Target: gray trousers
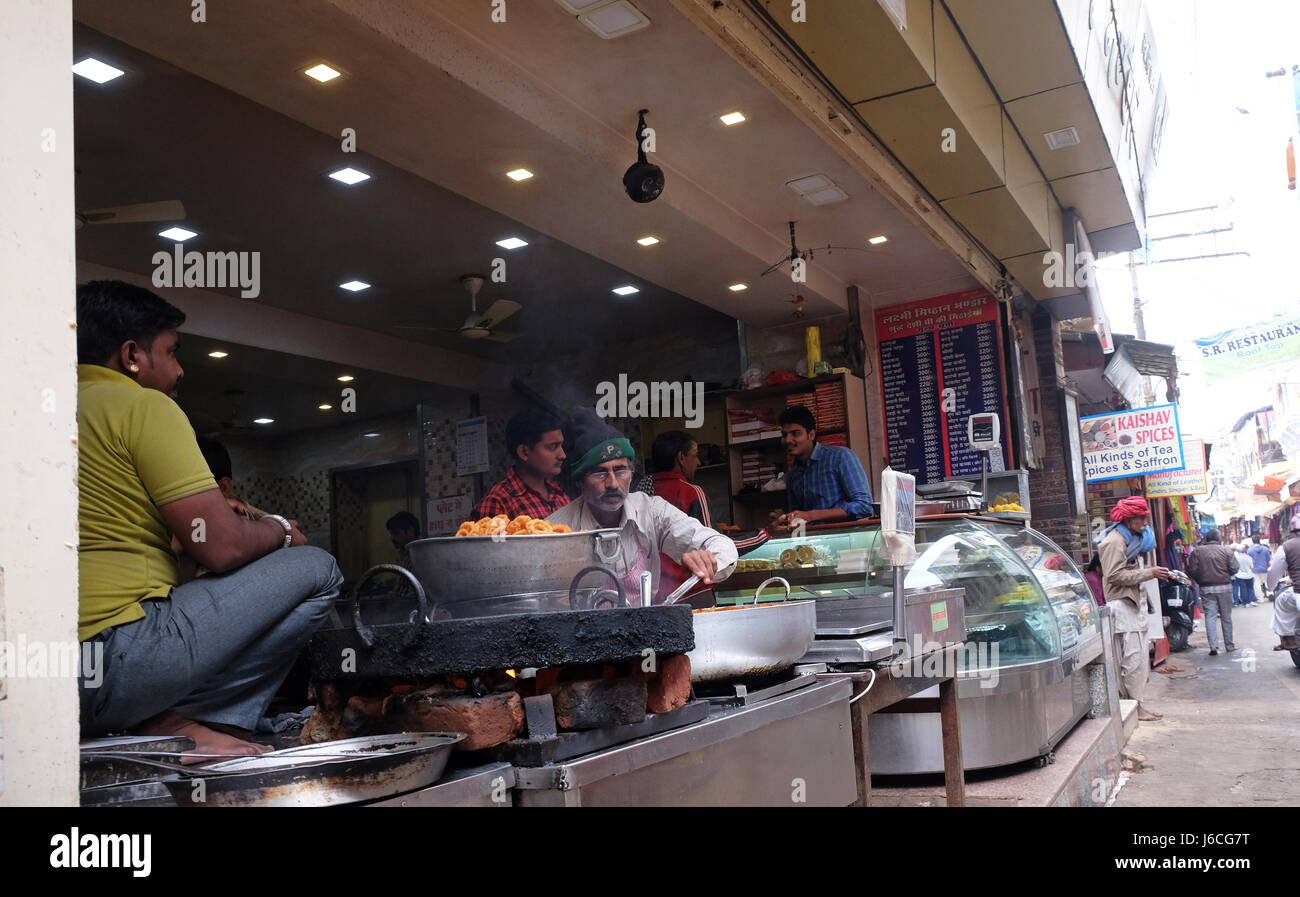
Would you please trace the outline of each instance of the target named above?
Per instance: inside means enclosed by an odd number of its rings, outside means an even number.
[[[230,725],[253,730],[293,665],[298,652],[329,613],[343,580],[333,556],[317,547],[301,546],[277,550],[233,572],[204,576],[173,589],[168,598],[143,601],[146,618],[105,630],[90,641],[103,641],[103,675],[81,677],[81,728],[84,735],[95,736],[128,729],[166,710],[192,720]]]
[[[1206,623],[1206,632],[1210,647],[1216,650],[1219,646],[1216,622],[1221,624],[1225,648],[1234,649],[1232,617],[1232,588],[1231,583],[1219,586],[1201,586],[1200,591]]]

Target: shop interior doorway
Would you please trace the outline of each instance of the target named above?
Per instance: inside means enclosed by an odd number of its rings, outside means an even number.
[[[353,582],[366,570],[375,565],[398,563],[398,553],[391,542],[386,523],[394,514],[405,511],[420,519],[422,492],[419,483],[418,459],[410,458],[392,462],[336,469],[330,471],[332,506],[332,541],[338,563],[346,581]]]

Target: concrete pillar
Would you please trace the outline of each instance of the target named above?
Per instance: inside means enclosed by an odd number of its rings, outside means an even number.
[[[77,539],[75,319],[72,21],[71,0],[8,0],[0,6],[0,81],[6,85],[4,104],[5,138],[0,144],[0,262],[5,281],[0,297],[5,325],[0,331],[0,381],[7,388],[0,433],[0,490],[6,500],[6,512],[0,515],[0,646],[8,661],[0,665],[0,805],[76,805],[78,798],[78,696],[75,671],[50,669],[48,665],[77,651]],[[34,664],[38,657],[48,662],[41,674]]]

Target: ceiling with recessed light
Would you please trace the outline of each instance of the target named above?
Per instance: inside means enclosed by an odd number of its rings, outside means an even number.
[[[403,377],[340,366],[331,362],[183,334],[179,351],[185,373],[178,387],[178,401],[200,434],[220,439],[268,439],[317,428],[409,414],[414,425],[415,406],[421,402],[445,404],[453,392]],[[339,406],[345,386],[354,390],[355,412],[344,413]],[[273,424],[254,425],[257,418],[272,418]],[[336,380],[341,374],[354,377],[344,384]],[[468,414],[469,393],[460,393]],[[213,358],[209,353],[225,351],[227,357]],[[321,403],[333,405],[329,410],[320,410]]]
[[[177,26],[165,0],[142,0],[126,8],[107,0],[77,0],[76,48],[127,70],[127,76],[104,85],[77,85],[79,205],[91,207],[175,197],[188,205],[187,226],[201,232],[186,248],[260,249],[265,302],[462,351],[512,359],[582,349],[571,323],[576,312],[589,329],[722,326],[709,309],[760,326],[788,322],[791,295],[805,296],[809,318],[840,312],[850,283],[881,305],[973,285],[959,261],[935,246],[761,85],[664,0],[637,2],[650,26],[604,41],[555,3],[511,4],[506,24],[468,13],[463,2],[233,2],[200,27]],[[454,328],[469,309],[455,277],[487,267],[495,256],[507,257],[509,281],[485,286],[479,302],[507,297],[525,306],[512,324],[525,333],[506,350],[439,334],[391,330],[401,323]],[[82,231],[78,256],[139,272],[159,243],[154,231],[126,225]],[[636,108],[645,107],[657,134],[655,161],[668,175],[663,197],[648,206],[632,205],[620,187],[621,171],[635,159]],[[798,220],[801,250],[832,244],[850,249],[816,253],[805,285],[761,272],[789,251],[788,220]],[[784,186],[791,179],[821,174],[847,194],[849,200],[817,207]],[[323,85],[302,76],[302,69],[324,60],[344,75]],[[345,163],[373,176],[351,188],[327,179]],[[336,285],[354,277],[374,285],[356,296],[342,295]],[[341,128],[355,128],[358,153],[340,153]],[[530,245],[510,253],[492,244],[513,235]],[[640,292],[622,299],[609,291],[624,282]],[[747,120],[727,127],[719,117],[736,110]],[[522,167],[534,175],[517,183],[505,173]],[[890,243],[872,248],[865,240],[883,232]],[[647,249],[635,241],[648,233],[662,241]],[[738,294],[727,287],[743,279],[751,288]]]

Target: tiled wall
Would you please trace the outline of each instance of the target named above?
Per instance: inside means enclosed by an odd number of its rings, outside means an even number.
[[[330,512],[330,471],[338,468],[412,457],[418,453],[416,416],[414,407],[410,413],[338,427],[300,433],[269,441],[224,440],[232,458],[235,494],[263,510],[296,519],[311,543],[333,551]],[[426,433],[442,434],[431,442],[426,435],[426,451],[435,448],[441,453],[431,461],[428,471],[430,477],[442,476],[446,470],[445,446],[452,444],[450,471],[454,475],[454,441],[444,435],[454,427],[454,418],[443,416],[426,423]],[[448,407],[432,407],[433,414],[448,415],[460,401],[453,400]],[[379,437],[365,437],[368,432],[379,432]]]

